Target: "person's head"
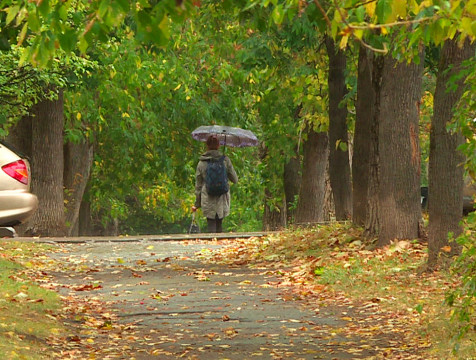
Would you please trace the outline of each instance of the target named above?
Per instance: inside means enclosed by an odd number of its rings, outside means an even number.
[[[217,136],[213,134],[209,136],[206,142],[206,143],[208,150],[218,150],[220,143],[219,145],[219,140]]]

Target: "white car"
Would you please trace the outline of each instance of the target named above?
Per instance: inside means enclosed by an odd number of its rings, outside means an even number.
[[[0,141],[0,227],[12,227],[24,222],[34,213],[38,206],[38,200],[36,196],[30,192],[30,167],[27,159],[22,157],[9,148],[6,144]]]

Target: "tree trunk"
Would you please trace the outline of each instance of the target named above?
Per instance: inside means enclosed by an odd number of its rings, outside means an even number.
[[[66,211],[67,236],[77,236],[79,233],[79,213],[82,200],[88,182],[93,159],[93,148],[86,140],[78,144],[70,143],[65,144],[64,149],[64,180]]]
[[[58,99],[53,101],[45,100],[34,106],[33,112],[34,118],[32,122],[32,157],[31,155],[33,177],[31,190],[38,196],[39,207],[28,223],[28,233],[35,235],[48,236],[65,236],[64,198],[63,189],[63,91],[59,90]]]
[[[333,39],[326,36],[326,43],[329,60],[329,72],[328,76],[329,98],[329,172],[335,208],[335,214],[336,220],[347,220],[351,218],[352,210],[352,190],[351,186],[347,123],[347,107],[341,104],[347,94],[347,90],[345,82],[346,56],[344,52],[336,47]]]
[[[265,206],[263,218],[263,231],[272,231],[281,230],[286,227],[286,208],[284,204],[280,204],[276,205],[277,204],[270,205],[267,200],[272,197],[269,191],[265,189]]]
[[[325,181],[328,156],[328,137],[326,132],[317,132],[308,126],[307,131],[307,139],[303,145],[304,158],[303,159],[303,167],[301,187],[296,212],[296,224],[305,224],[322,222],[324,218]]]
[[[301,166],[300,161],[298,155],[290,159],[284,168],[284,188],[286,200],[286,204],[287,222],[292,223],[295,215],[295,209],[293,208],[295,201],[296,197],[298,196],[301,182]]]
[[[384,68],[384,57],[380,56],[373,56],[371,68],[371,82],[373,102],[371,106],[371,116],[369,120],[369,131],[370,135],[369,148],[369,169],[367,189],[367,203],[365,219],[365,226],[364,237],[369,240],[375,239],[379,233],[379,195],[378,197],[380,183],[379,130],[380,105],[381,98],[377,96],[380,92]]]
[[[458,80],[456,89],[448,92],[448,80],[460,71],[462,62],[474,55],[474,44],[470,45],[467,39],[462,47],[458,47],[458,40],[454,39],[445,41],[441,55],[434,99],[434,113],[432,121],[430,136],[429,183],[429,193],[428,197],[431,204],[429,208],[429,225],[428,234],[429,250],[428,269],[436,269],[441,248],[448,245],[448,233],[452,232],[456,238],[462,230],[459,224],[462,218],[463,204],[464,170],[462,166],[465,157],[456,149],[463,141],[463,137],[459,132],[451,133],[446,128],[453,118],[453,108],[462,96],[464,88],[464,77]],[[452,242],[450,255],[457,253],[459,249]]]
[[[9,129],[9,133],[7,137],[7,143],[16,151],[22,156],[24,156],[29,160],[31,166],[31,158],[32,136],[32,116],[24,116],[11,128]],[[28,226],[26,222],[15,227],[16,231],[19,236],[26,236]],[[34,169],[30,168],[30,179],[35,178]]]
[[[7,137],[7,142],[11,145],[23,155],[30,159],[31,159],[32,133],[32,116],[24,116],[11,128],[9,129],[9,133]]]
[[[80,207],[78,223],[78,236],[90,236],[95,235],[92,218],[90,202],[83,197]]]
[[[359,226],[363,226],[366,220],[368,200],[368,192],[371,168],[370,170],[371,132],[371,126],[373,115],[375,96],[372,84],[372,53],[361,45],[359,53],[356,108],[356,117],[354,139],[352,162],[353,210],[353,223]]]
[[[379,233],[378,246],[384,246],[388,244],[394,239],[413,239],[418,238],[418,225],[421,214],[420,197],[420,155],[418,131],[419,127],[419,106],[421,95],[423,64],[423,51],[420,55],[422,61],[418,64],[414,63],[398,62],[389,55],[384,57],[384,62],[380,90],[376,95],[379,99],[380,107],[378,111],[379,137]]]

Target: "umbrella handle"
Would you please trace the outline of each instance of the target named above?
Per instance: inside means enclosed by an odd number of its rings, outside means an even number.
[[[224,144],[224,148],[223,153],[225,153],[226,149],[226,142],[227,136],[226,132],[224,132],[225,138]]]

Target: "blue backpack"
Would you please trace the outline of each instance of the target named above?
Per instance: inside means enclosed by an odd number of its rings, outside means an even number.
[[[224,161],[225,157],[224,155],[218,158],[212,158],[207,161],[206,178],[205,176],[206,189],[208,194],[214,196],[219,196],[228,192],[229,188],[227,170]]]

